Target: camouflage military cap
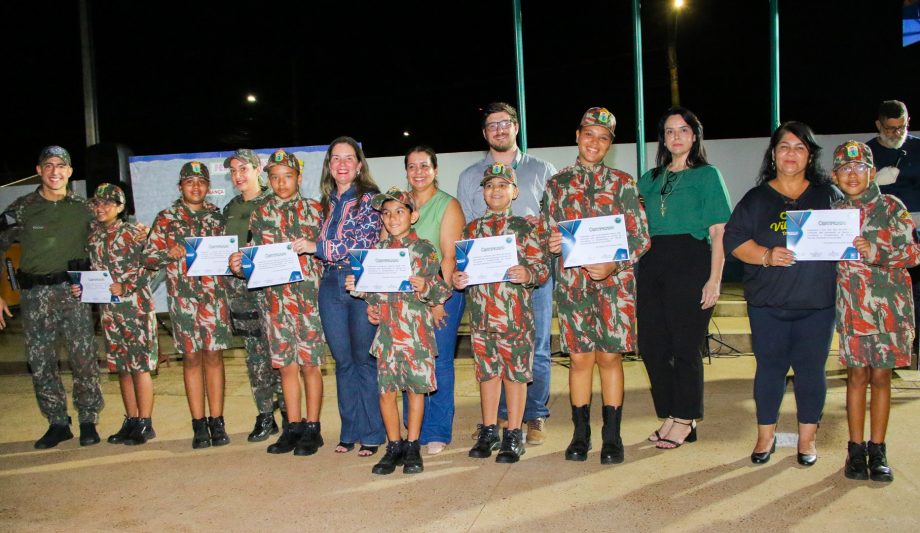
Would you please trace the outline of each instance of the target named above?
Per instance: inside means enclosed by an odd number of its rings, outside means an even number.
[[[479,186],[484,186],[487,182],[493,178],[500,178],[511,184],[516,186],[516,176],[512,167],[499,162],[495,162],[488,166],[485,170]]]
[[[95,202],[102,201],[110,201],[124,205],[126,200],[125,195],[121,188],[116,185],[109,183],[102,183],[97,187],[91,200]]]
[[[180,171],[180,181],[192,177],[201,177],[210,181],[210,175],[206,164],[198,161],[190,161],[183,165]]]
[[[279,165],[286,166],[293,169],[299,174],[301,170],[300,162],[294,154],[281,149],[279,149],[272,153],[267,162],[264,169],[267,173],[271,167]]]
[[[852,140],[848,140],[836,148],[834,152],[833,165],[833,171],[851,162],[863,163],[871,167],[873,166],[873,155],[871,149],[865,144],[861,142]]]
[[[232,160],[236,159],[244,163],[248,163],[255,169],[261,169],[261,161],[258,155],[253,150],[242,148],[237,150],[224,160],[223,167],[229,168]]]
[[[402,190],[394,186],[384,193],[380,193],[375,196],[372,201],[372,208],[375,210],[380,211],[384,203],[389,200],[394,200],[407,206],[410,210],[415,211],[414,199],[410,193]]]
[[[600,126],[606,128],[613,134],[616,126],[616,120],[614,115],[604,107],[592,107],[585,112],[580,123],[580,127],[591,126]]]
[[[55,157],[61,158],[68,166],[72,165],[72,160],[68,151],[62,147],[54,145],[48,146],[42,149],[39,156],[38,164],[41,165],[48,159]]]

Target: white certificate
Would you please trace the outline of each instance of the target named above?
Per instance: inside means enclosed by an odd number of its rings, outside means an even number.
[[[856,260],[861,259],[853,244],[853,240],[860,235],[859,209],[827,209],[829,210],[786,211],[786,247],[795,253],[795,261],[823,261]]]
[[[186,259],[186,267],[185,271],[187,276],[206,276],[231,275],[228,265],[229,256],[238,251],[237,236],[207,236],[205,237],[185,237]]]
[[[278,243],[241,248],[242,256],[241,260],[243,273],[247,280],[247,286],[249,289],[303,281],[303,275],[298,255],[293,250],[291,242]]]
[[[504,235],[483,238],[455,241],[457,270],[468,273],[469,279],[469,285],[508,281],[507,272],[509,268],[518,265],[517,244],[515,235]]]
[[[110,293],[110,286],[114,283],[108,271],[68,271],[73,284],[80,285],[82,290],[81,299],[81,303],[120,303],[120,298]]]
[[[630,259],[624,215],[603,216],[563,221],[558,224],[562,237],[562,250],[563,264],[565,268],[616,261],[626,261]]]
[[[387,248],[385,249],[353,249],[348,251],[348,256],[352,271],[355,277],[355,290],[362,292],[376,292],[380,293],[395,292],[409,292],[414,291],[408,279],[412,274],[408,248]]]

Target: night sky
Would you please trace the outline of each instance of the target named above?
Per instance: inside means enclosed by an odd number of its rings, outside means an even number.
[[[123,2],[90,0],[101,141],[124,143],[137,155],[224,150],[237,148],[326,144],[338,135],[349,134],[362,142],[369,157],[400,155],[412,145],[425,142],[440,152],[480,150],[485,146],[479,130],[479,108],[493,100],[516,101],[511,0],[444,2],[325,2],[323,8],[306,1],[293,8],[271,2],[251,3],[253,10],[228,9],[226,2]],[[821,133],[871,131],[879,101],[890,98],[903,99],[916,114],[920,108],[920,45],[901,48],[901,1],[780,1],[781,61],[781,118],[804,120]],[[604,105],[618,118],[617,142],[634,142],[633,41],[629,0],[542,2],[523,0],[523,28],[529,146],[570,145],[581,113],[590,106]],[[32,175],[38,151],[46,144],[62,144],[74,153],[75,179],[82,179],[84,136],[78,2],[4,2],[0,10],[0,40],[4,60],[3,141],[0,182]],[[769,49],[768,0],[688,0],[677,25],[681,102],[701,116],[708,139],[769,135]],[[642,5],[647,140],[654,140],[657,118],[670,104],[666,51],[670,1],[646,0]],[[258,96],[255,105],[244,102],[249,92]]]

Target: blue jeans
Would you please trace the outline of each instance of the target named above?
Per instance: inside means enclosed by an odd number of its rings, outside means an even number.
[[[535,319],[535,341],[533,361],[533,380],[528,386],[523,421],[549,417],[548,405],[550,392],[551,350],[550,343],[551,339],[553,280],[552,276],[542,285],[534,290],[532,300]],[[508,418],[505,396],[503,387],[497,416],[504,419]]]
[[[319,309],[325,337],[336,363],[337,398],[341,422],[340,441],[347,443],[359,442],[364,445],[380,445],[386,442],[386,434],[380,410],[376,360],[369,353],[377,328],[369,323],[366,312],[367,306],[365,301],[351,296],[344,288],[344,278],[351,273],[350,269],[339,270],[334,268],[324,272],[319,291]]]
[[[426,395],[424,416],[419,440],[422,445],[431,442],[451,443],[452,439],[452,425],[455,412],[454,390],[455,376],[454,362],[456,351],[457,333],[464,310],[465,304],[464,292],[455,291],[445,304],[446,322],[443,327],[435,329],[435,334],[438,352],[435,364],[435,373],[438,390]],[[403,417],[404,425],[408,425],[408,395],[403,393]]]

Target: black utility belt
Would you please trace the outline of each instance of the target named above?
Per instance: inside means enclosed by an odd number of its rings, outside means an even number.
[[[30,289],[36,286],[43,286],[56,285],[62,283],[69,282],[70,278],[67,272],[58,272],[40,275],[26,273],[18,270],[16,278],[21,289]]]

